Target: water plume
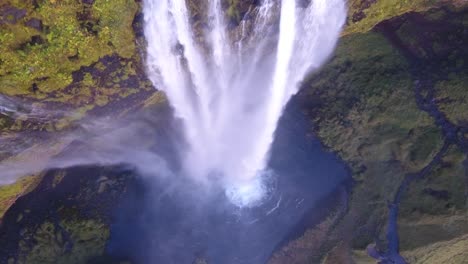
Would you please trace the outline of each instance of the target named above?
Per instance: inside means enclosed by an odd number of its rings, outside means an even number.
[[[158,125],[172,130],[170,125],[152,116],[147,118],[146,113],[138,113],[125,118],[112,118],[108,117],[85,120],[74,124],[75,129],[62,132],[55,132],[54,137],[48,137],[38,132],[30,132],[26,135],[21,135],[22,140],[27,140],[35,142],[25,147],[9,146],[6,141],[11,140],[6,136],[0,136],[0,145],[7,151],[15,155],[0,161],[0,170],[2,174],[0,178],[0,186],[12,184],[22,177],[33,175],[56,169],[66,169],[79,166],[91,166],[97,168],[109,166],[124,165],[136,171],[143,177],[168,177],[174,173],[168,164],[171,160],[171,151],[162,148],[160,141],[164,140],[170,142],[171,138],[159,135],[160,130],[154,130]],[[39,143],[37,141],[36,137],[41,139]]]
[[[226,188],[226,194],[232,197],[232,201],[240,206],[255,204],[267,191],[262,175],[268,174],[269,153],[278,121],[288,101],[298,90],[299,84],[307,73],[320,67],[333,51],[346,17],[344,0],[281,1],[265,0],[252,7],[234,29],[221,0],[208,1],[206,11],[207,27],[201,28],[194,25],[188,0],[144,0],[145,35],[148,43],[147,54],[148,74],[155,86],[165,92],[178,117],[183,121],[185,138],[188,143],[187,149],[183,150],[184,173],[202,184],[209,184],[214,181],[219,182]]]

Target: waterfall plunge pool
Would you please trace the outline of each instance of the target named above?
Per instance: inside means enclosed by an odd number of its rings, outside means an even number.
[[[188,183],[181,176],[179,182],[160,178],[149,180],[145,178],[139,187],[131,188],[124,201],[116,211],[115,221],[111,230],[111,239],[107,247],[108,254],[118,259],[129,259],[136,263],[193,263],[197,257],[202,257],[209,263],[237,263],[253,264],[266,263],[273,252],[290,239],[298,236],[326,215],[327,209],[334,201],[336,191],[342,187],[349,188],[350,174],[345,164],[332,153],[326,151],[317,139],[308,135],[310,124],[298,110],[296,101],[292,100],[280,121],[275,137],[269,164],[270,175],[267,183],[268,191],[261,203],[255,206],[241,208],[228,199],[223,188],[199,188]]]

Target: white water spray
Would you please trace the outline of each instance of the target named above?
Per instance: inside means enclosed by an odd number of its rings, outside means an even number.
[[[203,183],[208,183],[215,179],[226,186],[226,192],[238,206],[249,206],[258,201],[266,191],[261,176],[265,170],[269,159],[269,153],[278,121],[287,102],[298,90],[299,84],[307,73],[321,66],[334,49],[346,16],[344,0],[314,0],[309,1],[281,0],[265,0],[258,6],[251,8],[236,28],[228,24],[221,0],[206,1],[208,7],[205,12],[207,24],[200,39],[200,28],[195,29],[187,0],[144,0],[145,35],[148,42],[147,59],[148,73],[155,86],[165,92],[178,117],[183,120],[186,139],[189,145],[183,158],[186,174]]]

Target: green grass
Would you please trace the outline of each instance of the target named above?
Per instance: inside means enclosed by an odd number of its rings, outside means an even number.
[[[25,194],[35,187],[38,183],[41,178],[40,176],[30,176],[22,178],[13,184],[0,186],[0,220],[6,212],[9,207],[15,202],[17,198]]]
[[[445,113],[450,121],[456,124],[460,125],[468,120],[468,96],[467,92],[468,86],[468,78],[466,72],[461,72],[456,74],[450,74],[447,80],[440,81],[436,84],[437,96],[441,110]]]
[[[18,263],[22,264],[33,263],[42,263],[46,264],[61,263],[65,263],[76,264],[85,263],[93,257],[101,256],[104,252],[104,248],[110,234],[109,229],[106,225],[96,220],[89,220],[78,219],[74,220],[65,220],[60,223],[60,230],[52,222],[45,222],[34,232],[30,234],[35,242],[34,246],[30,248],[23,243],[20,243],[20,249]],[[66,233],[67,238],[63,237]]]
[[[407,195],[405,196],[400,209],[403,218],[419,218],[422,214],[437,215],[452,214],[465,208],[465,200],[464,196],[465,190],[465,171],[463,166],[464,154],[454,147],[452,147],[449,153],[443,158],[443,165],[439,165],[429,176],[422,180],[416,181],[411,185]],[[446,191],[448,196],[446,199],[441,199],[428,194],[424,190],[429,188],[438,191]]]
[[[436,243],[427,247],[422,247],[414,250],[402,252],[402,254],[409,263],[420,264],[434,263],[455,264],[466,263],[466,259],[468,259],[468,253],[466,249],[468,246],[468,235],[467,235],[447,241],[444,241]]]
[[[402,14],[414,11],[419,12],[427,10],[435,6],[440,2],[436,0],[378,0],[372,3],[367,9],[363,3],[370,2],[363,0],[353,0],[349,3],[348,20],[348,25],[343,33],[348,34],[362,32],[366,32],[372,29],[376,25],[382,21],[385,20],[402,15]],[[365,15],[363,18],[353,23],[353,16],[361,12]]]
[[[414,96],[412,83],[407,61],[380,33],[365,33],[343,37],[332,60],[319,72],[309,77],[303,95],[306,101],[319,101],[318,106],[309,106],[307,110],[313,121],[318,135],[324,144],[334,151],[349,164],[353,172],[353,176],[357,183],[354,188],[350,201],[354,219],[349,221],[357,222],[362,230],[375,230],[378,236],[382,225],[386,222],[387,202],[393,199],[395,193],[406,173],[419,171],[431,160],[442,144],[442,135],[428,114],[418,109]],[[363,249],[374,240],[376,233],[361,232],[355,235],[353,242],[354,248]],[[385,238],[382,232],[381,239]]]

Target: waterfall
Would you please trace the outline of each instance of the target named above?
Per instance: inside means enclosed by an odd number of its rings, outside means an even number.
[[[333,51],[346,17],[345,0],[264,0],[256,6],[252,6],[237,25],[233,25],[232,18],[228,17],[222,0],[197,1],[191,0],[144,0],[145,35],[148,43],[146,63],[149,76],[155,87],[164,91],[178,118],[183,121],[185,139],[189,146],[183,152],[184,173],[203,184],[208,184],[213,181],[219,182],[226,188],[226,192],[238,206],[246,206],[258,201],[265,192],[263,178],[268,164],[270,148],[278,121],[287,102],[298,90],[300,83],[306,74],[320,67]],[[196,19],[191,8],[195,2],[200,2]],[[193,22],[197,19],[204,19],[201,27]]]

